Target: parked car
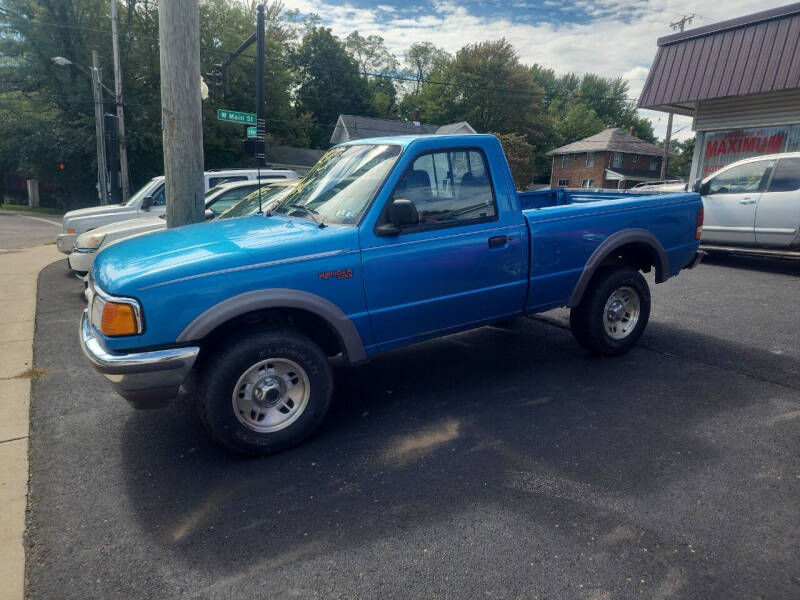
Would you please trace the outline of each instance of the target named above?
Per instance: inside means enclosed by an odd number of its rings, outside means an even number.
[[[99,251],[123,239],[134,236],[161,230],[166,228],[166,214],[153,217],[144,217],[111,223],[86,232],[78,236],[73,251],[68,258],[68,263],[71,270],[81,277],[86,275]],[[262,202],[269,202],[273,196],[297,184],[297,180],[285,180],[259,183],[255,181],[247,180],[220,184],[206,192],[205,199],[206,218],[211,219],[219,217],[251,196],[258,202],[258,187],[262,188]],[[236,212],[227,216],[236,216]],[[253,212],[257,210],[257,205]]]
[[[740,251],[759,248],[784,251],[791,250],[800,250],[800,152],[794,152],[748,158],[724,167],[703,180],[695,182],[695,190],[701,194],[705,211],[705,224],[703,229],[702,244],[710,249],[733,247]]]
[[[697,264],[703,205],[695,192],[645,196],[552,190],[517,193],[500,142],[492,135],[422,135],[351,141],[332,148],[292,191],[263,214],[180,227],[120,242],[98,255],[89,276],[90,302],[80,325],[80,343],[87,358],[134,407],[152,407],[175,398],[182,383],[194,384],[201,419],[214,439],[232,451],[261,455],[286,448],[308,437],[321,423],[331,403],[334,377],[326,357],[341,355],[346,363],[358,364],[381,352],[517,316],[563,306],[571,307],[572,332],[579,343],[601,356],[625,353],[642,335],[650,314],[650,290],[640,271],[654,270],[657,284]]]
[[[65,214],[62,221],[62,232],[57,236],[56,243],[58,249],[65,254],[71,253],[77,236],[84,232],[109,223],[146,216],[157,216],[166,212],[166,201],[163,176],[157,176],[137,191],[125,204],[100,206],[70,211]],[[255,180],[259,178],[259,170],[254,169],[207,170],[204,174],[205,191],[225,181]],[[275,169],[262,169],[260,173],[260,179],[266,181],[297,178],[297,173],[291,170]]]

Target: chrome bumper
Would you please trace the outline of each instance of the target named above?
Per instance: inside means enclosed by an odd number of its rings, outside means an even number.
[[[90,324],[87,309],[83,313],[80,326],[80,341],[83,352],[91,364],[110,381],[113,389],[136,408],[148,408],[160,406],[177,396],[179,388],[183,384],[199,353],[199,347],[173,348],[148,352],[123,354],[108,352],[102,346]]]

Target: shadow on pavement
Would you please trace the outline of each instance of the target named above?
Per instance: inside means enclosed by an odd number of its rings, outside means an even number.
[[[517,332],[486,328],[388,354],[359,369],[337,368],[334,406],[319,436],[298,448],[263,460],[230,457],[212,445],[191,412],[191,397],[164,412],[132,413],[123,428],[122,447],[128,490],[140,522],[159,544],[174,548],[182,560],[228,575],[255,561],[281,561],[297,554],[324,554],[329,548],[363,544],[411,528],[425,528],[478,504],[504,506],[534,519],[576,521],[592,529],[607,519],[609,531],[618,520],[617,505],[623,498],[647,495],[717,458],[715,450],[691,434],[692,424],[720,411],[735,409],[753,400],[736,393],[736,386],[703,381],[695,366],[642,351],[612,360],[586,358],[564,333],[540,323],[522,321]]]
[[[797,277],[800,276],[800,260],[796,259],[787,259],[764,257],[748,256],[711,251],[703,258],[703,264],[721,266],[732,268],[758,271],[775,274],[786,275]]]

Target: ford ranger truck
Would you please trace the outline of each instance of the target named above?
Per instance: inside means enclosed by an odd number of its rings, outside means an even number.
[[[697,264],[703,213],[698,193],[642,194],[553,190],[518,193],[498,139],[490,135],[388,137],[348,142],[330,149],[292,192],[260,214],[175,228],[118,243],[98,254],[89,276],[89,305],[80,322],[80,340],[86,357],[134,407],[153,407],[175,398],[183,384],[190,383],[202,421],[212,437],[231,451],[247,454],[268,454],[296,444],[317,430],[332,402],[333,380],[328,358],[341,355],[348,364],[364,363],[377,353],[515,317],[565,306],[571,309],[571,325],[576,341],[594,353],[609,356],[624,353],[641,337],[649,318],[651,297],[643,272],[653,271],[658,284]]]

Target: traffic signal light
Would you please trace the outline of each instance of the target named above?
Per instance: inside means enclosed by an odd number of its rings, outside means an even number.
[[[59,161],[58,164],[58,169],[61,173],[62,172],[66,171],[67,166],[65,162],[63,161]]]

